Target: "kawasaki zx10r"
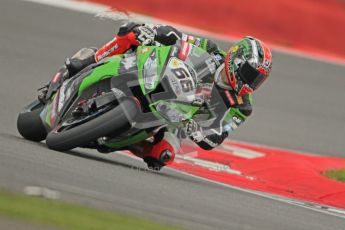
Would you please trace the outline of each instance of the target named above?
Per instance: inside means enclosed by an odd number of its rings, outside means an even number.
[[[184,123],[196,116],[211,117],[210,111],[206,109],[204,103],[194,103],[209,97],[213,87],[213,76],[216,67],[213,57],[202,49],[182,41],[173,46],[139,46],[135,52],[128,54],[114,56],[87,67],[71,78],[64,80],[59,73],[53,78],[49,86],[47,95],[52,95],[44,102],[37,100],[26,107],[18,116],[17,125],[19,133],[26,139],[38,142],[44,140],[49,148],[60,151],[64,151],[79,147],[84,147],[100,149],[126,149],[126,147],[155,136],[163,126],[175,129],[183,127]]]

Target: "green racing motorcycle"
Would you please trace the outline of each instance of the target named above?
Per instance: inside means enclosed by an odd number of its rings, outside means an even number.
[[[173,46],[139,46],[135,52],[111,57],[87,67],[69,79],[63,80],[60,73],[51,80],[48,90],[49,99],[45,102],[37,100],[25,107],[20,113],[17,120],[17,127],[20,134],[26,139],[38,142],[44,140],[49,148],[59,151],[66,151],[78,147],[119,150],[138,142],[154,137],[163,126],[170,129],[179,129],[184,126],[184,123],[197,116],[212,117],[210,110],[205,109],[204,98],[209,96],[213,86],[213,74],[216,68],[213,57],[204,50],[182,41]]]

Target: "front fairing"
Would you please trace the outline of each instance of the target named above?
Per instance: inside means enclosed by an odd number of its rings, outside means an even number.
[[[76,75],[71,78],[66,80],[61,84],[59,86],[53,85],[55,92],[46,103],[45,107],[40,115],[43,122],[48,130],[52,129],[58,125],[67,114],[70,114],[72,109],[75,108],[77,102],[83,99],[88,99],[89,95],[83,95],[89,88],[101,81],[105,79],[114,76],[111,74],[115,74],[112,67],[114,66],[114,59],[109,59],[109,60],[91,65],[81,71]],[[105,87],[110,89],[110,84],[109,87]]]
[[[199,109],[199,106],[192,105],[194,101],[200,99],[206,99],[210,97],[213,85],[214,74],[216,70],[216,65],[211,55],[202,49],[187,43],[178,42],[176,45],[169,47],[139,47],[137,52],[138,58],[138,68],[139,82],[142,92],[150,98],[150,108],[157,118],[163,119],[172,124],[177,125],[182,122],[191,119]]]
[[[215,70],[214,64],[210,55],[205,51],[191,45],[187,52],[182,58],[181,53],[183,49],[181,43],[174,46],[158,47],[138,47],[136,55],[122,55],[114,56],[94,65],[88,67],[72,78],[64,82],[61,87],[51,98],[47,103],[41,114],[41,117],[48,129],[52,129],[58,125],[73,109],[80,100],[92,97],[92,93],[100,92],[105,88],[112,91],[120,96],[124,95],[137,97],[137,91],[133,90],[137,85],[141,94],[148,100],[141,103],[147,103],[148,108],[150,115],[143,113],[144,118],[136,123],[134,127],[142,130],[160,126],[168,123],[174,127],[183,126],[183,122],[189,120],[200,110],[200,106],[193,105],[194,100],[200,98],[207,99],[213,86],[213,74]],[[105,87],[99,87],[100,82],[107,82]]]
[[[58,123],[60,119],[59,119],[66,109],[68,103],[66,103],[71,101],[73,96],[74,97],[77,93],[78,89],[78,85],[80,84],[80,80],[76,79],[70,79],[66,80],[56,92],[56,93],[51,96],[50,100],[46,103],[45,107],[41,113],[40,116],[47,129],[53,129]]]

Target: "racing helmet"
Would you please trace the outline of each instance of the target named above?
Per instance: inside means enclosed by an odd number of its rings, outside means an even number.
[[[251,93],[258,88],[268,77],[271,71],[272,61],[272,55],[270,50],[264,43],[257,39],[248,36],[239,41],[232,46],[228,51],[225,60],[225,74],[227,78],[227,83],[228,87],[237,92],[238,95],[241,96]]]

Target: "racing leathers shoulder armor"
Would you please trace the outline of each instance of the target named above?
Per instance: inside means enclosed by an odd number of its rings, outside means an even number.
[[[219,145],[227,138],[229,134],[245,121],[252,111],[252,94],[241,97],[238,96],[235,91],[226,90],[214,84],[212,90],[210,99],[205,109],[210,110],[213,114],[212,119],[203,120],[198,118],[202,116],[196,115],[194,120],[198,127],[196,132],[200,132],[198,138],[190,138],[202,148],[206,150],[210,150]],[[133,23],[129,23],[120,27],[120,29],[116,37],[98,50],[95,55],[95,59],[97,62],[107,57],[119,54],[123,54],[129,50],[134,49],[139,45],[144,43],[151,38],[151,42],[157,42],[163,45],[173,45],[179,40],[189,43],[206,51],[213,56],[217,68],[223,64],[226,53],[222,50],[213,42],[205,38],[191,36],[183,33],[173,27],[166,25],[142,25]],[[144,35],[140,34],[139,27],[145,27],[147,30],[142,31]],[[154,35],[150,36],[150,31]]]

